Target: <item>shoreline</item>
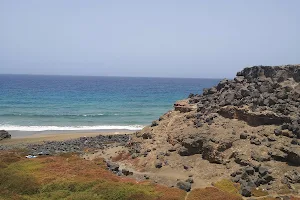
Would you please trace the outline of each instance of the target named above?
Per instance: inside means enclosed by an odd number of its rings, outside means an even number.
[[[9,131],[8,129],[9,134],[11,134],[12,138],[24,138],[40,136],[48,135],[72,134],[98,134],[96,133],[103,134],[108,134],[106,133],[112,134],[120,132],[121,133],[130,132],[132,133],[138,131],[138,130],[119,129],[96,129],[94,130],[55,130],[37,131],[21,131],[15,130]]]
[[[23,144],[27,144],[40,143],[46,141],[61,141],[79,138],[82,137],[94,137],[100,135],[106,136],[107,135],[115,135],[128,134],[132,134],[137,131],[127,130],[123,129],[125,130],[97,130],[89,131],[91,130],[83,131],[48,131],[30,132],[16,131],[12,131],[8,132],[12,135],[12,139],[7,139],[0,141],[0,145],[8,145]],[[22,133],[26,133],[27,134],[22,134]],[[19,135],[15,135],[18,134],[19,132]]]

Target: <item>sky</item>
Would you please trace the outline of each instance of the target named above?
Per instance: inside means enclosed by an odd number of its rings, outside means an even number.
[[[272,65],[295,64],[300,63],[300,0],[253,0],[249,1],[243,0],[153,0],[149,1],[143,0],[89,0],[85,1],[79,0],[28,0],[24,1],[10,0],[0,0],[0,74],[90,75],[97,76],[128,76],[151,77],[233,78],[238,70],[254,65]]]

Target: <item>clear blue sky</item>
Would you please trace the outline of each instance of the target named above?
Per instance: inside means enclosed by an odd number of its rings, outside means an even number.
[[[34,1],[0,0],[0,73],[35,74],[134,76],[181,77],[233,77],[237,71],[247,66],[256,65],[275,65],[300,63],[300,0],[253,0],[249,1],[241,0],[183,0],[112,0],[108,1],[96,0],[62,0]]]

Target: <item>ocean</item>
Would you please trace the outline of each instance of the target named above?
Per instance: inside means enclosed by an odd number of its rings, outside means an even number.
[[[137,130],[157,119],[163,114],[172,109],[174,102],[181,99],[187,98],[190,93],[201,93],[204,88],[210,87],[218,83],[219,79],[196,79],[174,78],[152,78],[106,77],[68,76],[21,75],[0,75],[0,129],[11,131],[55,131],[88,130],[99,130],[116,129]]]

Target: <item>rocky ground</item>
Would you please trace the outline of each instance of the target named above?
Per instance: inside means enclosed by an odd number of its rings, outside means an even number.
[[[63,141],[46,141],[38,144],[32,143],[26,144],[18,143],[11,145],[0,144],[0,150],[21,149],[26,149],[30,155],[52,155],[62,153],[67,153],[71,152],[76,153],[83,153],[87,151],[106,149],[110,147],[119,146],[125,146],[128,142],[131,136],[127,134],[118,134],[116,135],[99,135],[95,137],[81,137],[76,139],[72,139]]]
[[[147,180],[173,187],[177,187],[186,191],[197,191],[197,188],[202,188],[217,184],[224,179],[238,184],[238,192],[246,199],[283,199],[297,199],[291,196],[299,196],[300,183],[300,65],[275,66],[256,66],[244,69],[232,80],[222,80],[217,86],[204,90],[201,95],[191,94],[187,99],[179,101],[174,104],[174,110],[168,112],[150,125],[132,135],[99,136],[95,138],[83,138],[61,142],[47,142],[41,145],[30,145],[26,146],[32,154],[49,154],[64,152],[81,152],[85,159],[105,158],[108,169],[119,176],[129,176],[139,180]],[[94,151],[86,152],[87,148]]]
[[[153,175],[156,180],[171,187],[176,186],[186,190],[206,186],[222,179],[229,179],[241,185],[240,192],[244,197],[254,197],[260,190],[262,195],[275,195],[291,194],[298,195],[300,184],[300,84],[300,65],[295,65],[270,67],[257,66],[245,69],[238,73],[234,80],[222,80],[217,86],[204,90],[202,95],[191,94],[189,98],[175,103],[173,110],[165,114],[141,131],[136,133],[131,142],[131,147],[107,154],[107,158],[128,153],[130,157],[126,159],[120,159],[118,163],[140,172],[146,172]],[[164,178],[161,174],[169,174],[168,178]]]

